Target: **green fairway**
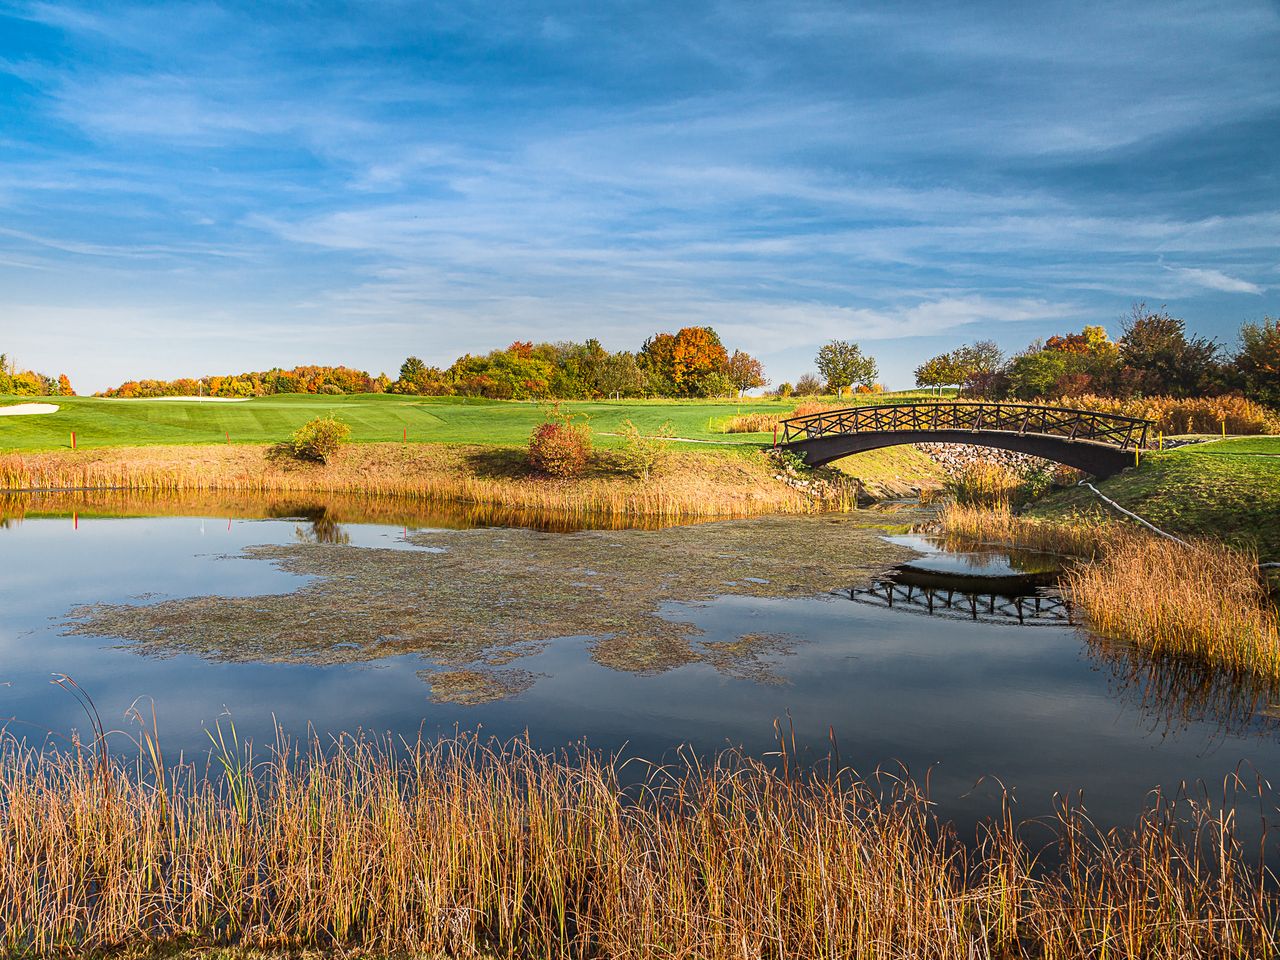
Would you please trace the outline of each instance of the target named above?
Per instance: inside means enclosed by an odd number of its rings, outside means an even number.
[[[174,400],[127,400],[80,397],[31,398],[0,397],[0,405],[36,400],[56,403],[61,408],[54,414],[0,417],[0,452],[70,448],[73,430],[81,447],[223,443],[274,443],[286,439],[302,422],[331,413],[349,424],[355,442],[399,441],[407,434],[410,441],[509,444],[526,442],[533,428],[544,419],[545,407],[535,403],[451,397],[418,397],[381,394],[347,395],[279,395],[238,402],[209,402]],[[586,416],[596,434],[615,433],[626,418],[648,432],[670,420],[676,436],[733,445],[758,444],[768,438],[765,434],[724,434],[723,423],[738,413],[761,412],[775,414],[791,410],[796,400],[634,400],[562,403],[561,410]],[[847,403],[901,402],[923,397],[914,392],[860,397]]]
[[[1280,437],[1253,437],[1210,442],[1144,455],[1140,468],[1125,471],[1097,484],[1100,490],[1117,502],[1168,531],[1183,535],[1208,536],[1255,548],[1264,559],[1280,560]],[[1077,488],[1053,496],[1032,510],[1031,514],[1061,519],[1082,510],[1107,515],[1107,511],[1089,491]]]

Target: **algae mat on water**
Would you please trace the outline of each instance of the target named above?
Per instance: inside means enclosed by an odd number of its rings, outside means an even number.
[[[897,514],[867,513],[765,517],[650,530],[599,530],[562,534],[504,528],[428,531],[409,538],[416,550],[370,549],[331,542],[248,547],[245,555],[315,579],[292,593],[240,598],[206,596],[147,604],[99,604],[71,609],[66,627],[76,635],[116,638],[139,652],[162,656],[183,653],[230,661],[349,663],[407,654],[424,656],[434,697],[463,703],[510,695],[527,687],[534,678],[510,665],[559,637],[590,636],[591,656],[602,665],[625,671],[656,672],[699,661],[724,672],[770,679],[767,661],[794,640],[746,634],[729,643],[704,643],[693,626],[660,616],[663,603],[699,603],[727,594],[773,597],[811,596],[862,582],[910,553],[880,538],[886,523],[920,520],[920,511]]]

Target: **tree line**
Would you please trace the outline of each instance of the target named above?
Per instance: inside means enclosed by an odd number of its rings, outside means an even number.
[[[5,354],[0,353],[0,395],[39,396],[75,396],[74,391],[66,374],[61,374],[56,377],[30,370],[19,370],[15,361]]]
[[[517,341],[502,349],[479,355],[466,354],[445,368],[430,365],[414,355],[406,358],[395,379],[341,366],[309,366],[233,375],[171,380],[135,380],[102,392],[101,396],[134,398],[176,396],[252,397],[283,393],[351,394],[360,393],[387,393],[434,396],[452,395],[516,400],[657,397],[724,397],[767,385],[761,362],[740,349],[730,353],[712,327],[686,327],[673,334],[659,332],[646,340],[640,350],[609,352],[599,341],[544,343]]]
[[[916,384],[923,387],[957,387],[966,395],[988,399],[1065,400],[1085,394],[1126,398],[1140,396],[1198,397],[1240,393],[1272,406],[1280,406],[1280,320],[1269,318],[1241,325],[1237,347],[1229,349],[1212,339],[1188,334],[1182,319],[1137,303],[1121,324],[1121,336],[1113,341],[1102,326],[1087,326],[1080,332],[1051,336],[1007,357],[992,340],[978,341],[928,359],[915,370]]]

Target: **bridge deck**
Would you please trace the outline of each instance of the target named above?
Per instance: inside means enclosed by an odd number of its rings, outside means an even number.
[[[1124,450],[1145,447],[1152,421],[1143,419],[1076,409],[1017,403],[981,402],[887,404],[839,409],[784,420],[778,442],[787,444],[824,437],[873,433],[934,432],[960,431],[1034,435],[1106,444]]]

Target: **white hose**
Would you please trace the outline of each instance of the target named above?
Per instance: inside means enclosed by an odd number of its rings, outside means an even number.
[[[1121,513],[1135,520],[1152,531],[1161,536],[1185,546],[1190,546],[1188,543],[1158,528],[1140,516],[1122,507],[1114,501],[1104,495],[1091,484],[1082,480],[1077,485],[1086,487],[1106,503]],[[1280,568],[1280,562],[1257,563],[1258,569],[1265,569]]]
[[[1082,480],[1077,484],[1090,490],[1107,504],[1119,512],[1131,518],[1158,535],[1184,546],[1191,546],[1187,542],[1158,528],[1143,518],[1121,506],[1117,503],[1104,495],[1089,482]]]

